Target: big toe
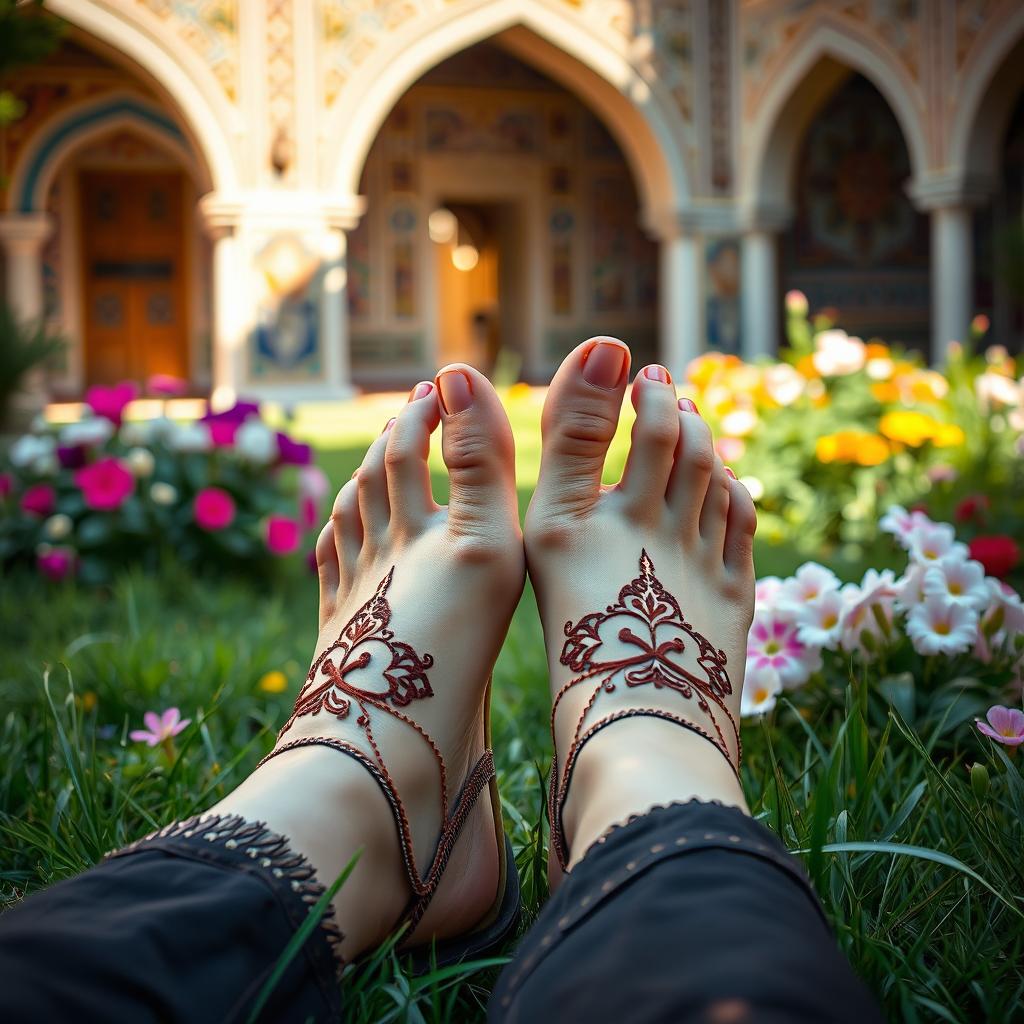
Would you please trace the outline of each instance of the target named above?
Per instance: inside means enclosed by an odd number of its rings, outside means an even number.
[[[553,378],[545,402],[542,419],[543,442],[541,464],[532,512],[537,515],[558,517],[566,513],[577,514],[584,512],[598,499],[606,455],[616,430],[629,371],[630,355],[628,347],[621,341],[608,337],[595,337],[581,344],[566,357]]]
[[[462,363],[445,366],[437,375],[436,382],[441,403],[442,453],[450,478],[448,513],[449,528],[458,536],[473,537],[489,536],[492,529],[518,525],[514,461],[514,442],[508,418],[492,385],[482,373]]]

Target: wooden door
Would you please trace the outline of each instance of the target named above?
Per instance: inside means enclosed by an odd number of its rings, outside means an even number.
[[[154,373],[168,374],[185,379],[189,377],[185,251],[184,179],[180,173],[90,172],[81,173],[80,190],[84,285],[85,362],[88,383],[108,384],[127,379],[142,381]]]

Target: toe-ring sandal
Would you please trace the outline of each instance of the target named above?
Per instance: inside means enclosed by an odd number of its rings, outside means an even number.
[[[398,951],[409,958],[416,973],[495,952],[516,931],[521,907],[519,880],[511,845],[504,830],[491,742],[490,709],[491,680],[487,684],[484,702],[484,752],[469,773],[454,800],[450,799],[447,766],[438,746],[426,730],[401,710],[415,700],[434,695],[427,673],[435,661],[430,654],[418,655],[409,644],[395,640],[389,625],[392,613],[386,597],[394,569],[380,583],[373,597],[354,614],[335,641],[316,658],[299,693],[293,713],[280,731],[276,746],[259,764],[287,751],[306,746],[326,746],[358,760],[375,779],[388,802],[394,818],[411,896],[393,930],[403,926],[411,936],[434,896],[464,824],[485,787],[489,787],[499,861],[499,882],[495,902],[481,921],[465,934]],[[435,851],[425,873],[417,864],[408,813],[382,757],[373,732],[374,711],[385,714],[408,725],[430,749],[439,771],[442,827]],[[344,721],[356,704],[356,723],[364,735],[369,752],[347,740],[329,736],[305,736],[281,742],[298,718],[324,714]],[[345,678],[353,672],[362,682],[373,679],[379,688],[366,689]],[[372,669],[387,660],[377,673]]]
[[[739,728],[724,700],[733,690],[726,668],[726,652],[716,648],[686,621],[678,603],[655,576],[653,563],[645,549],[640,556],[640,574],[620,590],[617,603],[564,626],[565,641],[559,662],[576,674],[556,693],[551,714],[553,756],[549,794],[551,845],[562,872],[567,868],[570,853],[563,828],[563,813],[574,767],[585,744],[606,727],[622,719],[638,716],[653,717],[669,721],[704,737],[721,752],[738,778],[742,749]],[[600,713],[611,703],[607,696],[651,684],[655,691],[673,690],[682,700],[694,700],[709,722],[711,729],[665,708],[629,706]],[[563,698],[570,690],[583,685],[594,687],[578,719],[561,772],[555,735],[555,717]],[[678,658],[693,644],[695,664],[703,671],[704,679],[682,666]],[[736,751],[735,760],[718,719],[719,712],[726,718]],[[614,658],[601,649],[609,638],[618,642]]]

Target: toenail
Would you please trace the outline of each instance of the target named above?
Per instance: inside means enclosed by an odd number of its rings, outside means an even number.
[[[410,393],[409,402],[415,401],[428,396],[433,390],[433,384],[426,382],[419,382]]]
[[[729,477],[735,480],[737,479],[736,475],[733,470],[729,467],[725,467],[725,471]]]
[[[382,434],[390,430],[394,425],[396,421],[396,417],[393,417],[388,420],[383,429]]]
[[[669,372],[665,367],[658,365],[653,365],[645,368],[643,372],[646,378],[668,384],[672,382],[671,376]]]
[[[678,406],[681,411],[695,413],[700,416],[699,411],[695,403],[690,398],[680,398],[678,402]]]
[[[468,376],[460,370],[452,370],[441,374],[437,380],[441,401],[446,413],[452,414],[461,412],[469,408],[473,400],[471,385]]]
[[[594,386],[607,390],[614,390],[620,382],[626,362],[627,353],[623,346],[608,342],[598,342],[585,354],[582,370],[584,379]]]

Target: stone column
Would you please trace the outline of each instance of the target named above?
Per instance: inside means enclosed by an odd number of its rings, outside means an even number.
[[[676,381],[683,381],[688,363],[705,350],[697,238],[673,224],[670,229],[659,231],[660,243],[659,266],[660,277],[659,300],[660,357]]]
[[[973,308],[973,208],[987,197],[989,190],[985,183],[953,175],[937,174],[911,182],[907,192],[918,209],[929,213],[931,221],[931,362],[938,365],[945,361],[948,344],[952,341],[965,342],[969,339]]]
[[[791,211],[783,209],[769,211],[759,210],[744,217],[741,259],[741,345],[743,358],[747,360],[775,356],[779,351],[781,314],[778,257],[778,237],[792,219]]]
[[[241,217],[242,203],[228,201],[212,193],[200,199],[200,210],[213,243],[212,265],[213,275],[212,387],[211,404],[214,409],[224,409],[234,404],[241,378],[239,350],[243,342],[243,324],[246,312],[244,284],[241,277],[237,237],[235,231]]]
[[[46,212],[8,213],[0,215],[0,245],[4,247],[6,264],[5,298],[12,311],[22,320],[36,320],[44,315],[43,281],[42,276],[42,247],[52,231],[52,220]]]
[[[347,236],[342,229],[333,229],[326,235],[323,248],[324,268],[322,302],[320,318],[327,381],[332,398],[351,396],[350,363],[347,299],[347,268],[346,264]]]

